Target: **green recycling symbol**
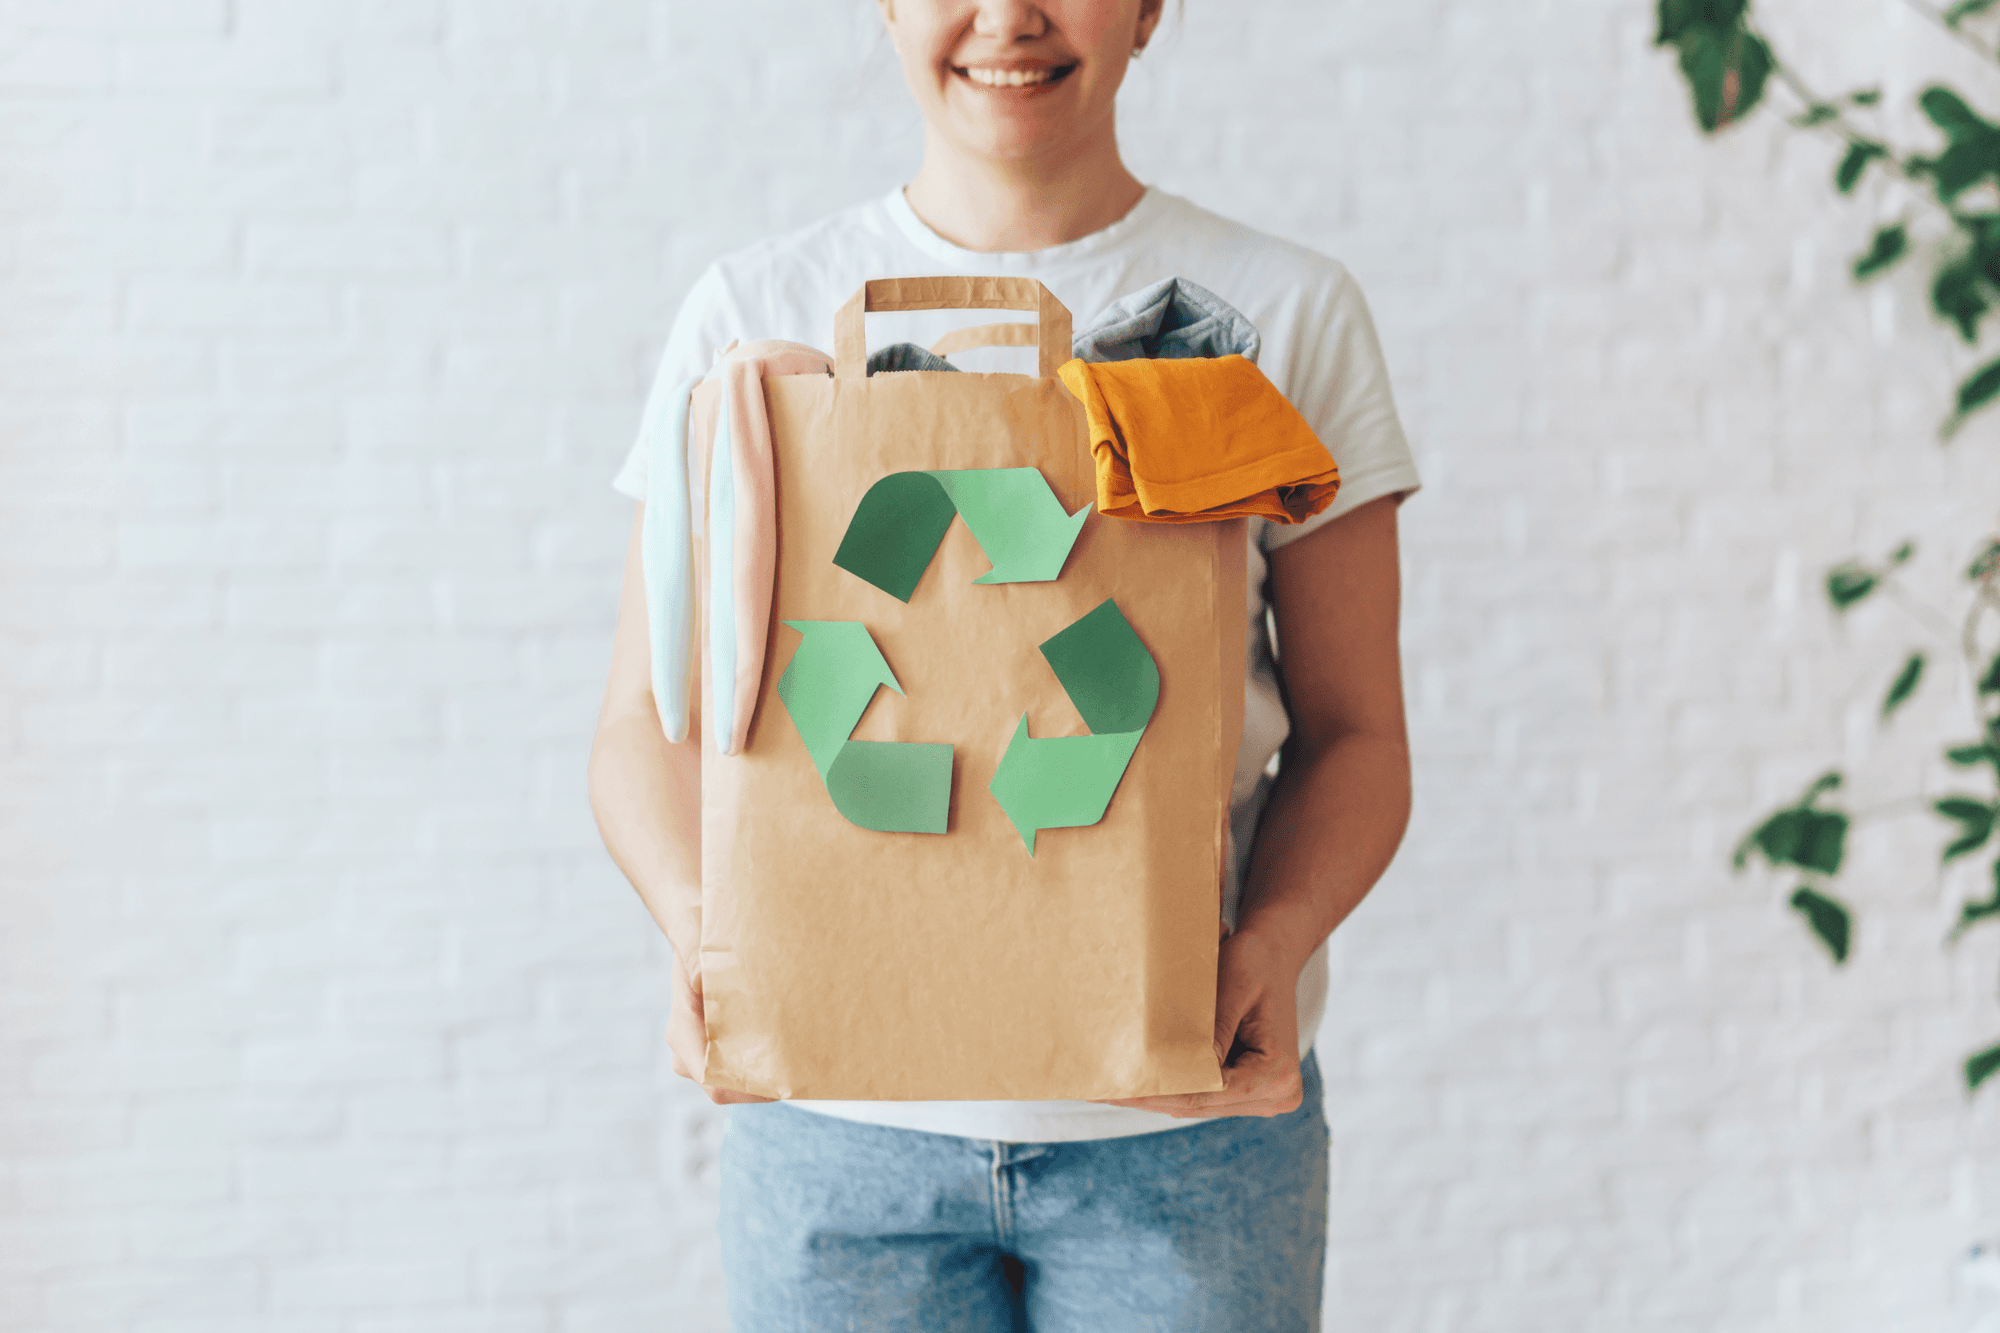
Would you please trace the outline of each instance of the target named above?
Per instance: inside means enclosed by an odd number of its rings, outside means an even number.
[[[1041,644],[1042,656],[1090,729],[1087,736],[1034,739],[1022,714],[989,787],[1033,856],[1040,829],[1090,826],[1101,820],[1157,705],[1160,681],[1156,662],[1111,598]],[[1070,515],[1034,467],[895,473],[881,479],[863,496],[833,562],[907,604],[954,516],[962,517],[994,568],[975,583],[1047,582],[1057,579],[1086,518],[1089,505]],[[865,625],[857,621],[789,620],[803,637],[776,688],[839,812],[852,823],[875,831],[945,833],[949,814],[953,746],[945,743],[856,741],[850,736],[880,686],[903,692]]]

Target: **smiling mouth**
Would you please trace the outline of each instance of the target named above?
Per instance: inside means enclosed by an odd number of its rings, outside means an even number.
[[[979,67],[953,67],[953,74],[981,88],[1004,90],[1047,87],[1063,80],[1077,67],[1073,64],[1026,69],[1003,69]]]

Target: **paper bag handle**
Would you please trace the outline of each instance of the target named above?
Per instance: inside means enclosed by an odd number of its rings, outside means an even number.
[[[1054,378],[1058,366],[1071,359],[1071,318],[1069,312],[1037,279],[988,277],[929,277],[869,280],[836,314],[834,331],[835,367],[837,377],[858,379],[866,377],[865,314],[870,312],[951,309],[1001,309],[1033,311],[1037,314],[1038,375],[1043,378]]]
[[[929,351],[938,356],[949,356],[961,351],[987,347],[1036,346],[1038,342],[1038,325],[1022,322],[1001,322],[952,331],[946,334],[931,345]]]

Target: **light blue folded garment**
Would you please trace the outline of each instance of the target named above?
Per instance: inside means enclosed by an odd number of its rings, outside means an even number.
[[[689,730],[689,687],[694,621],[692,540],[687,461],[687,429],[691,394],[698,379],[676,385],[664,401],[649,402],[642,430],[649,444],[646,508],[641,531],[641,555],[651,654],[651,684],[656,707],[666,739],[676,743],[685,739]]]
[[[730,396],[726,391],[718,395],[717,422],[709,464],[708,671],[711,729],[718,753],[732,753],[731,719],[736,715],[737,620],[735,565],[736,504]]]

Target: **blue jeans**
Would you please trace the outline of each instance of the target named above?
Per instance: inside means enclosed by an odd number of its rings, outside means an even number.
[[[737,1333],[856,1330],[866,1333],[1179,1333],[1302,1333],[1319,1328],[1328,1199],[1328,1135],[1316,1060],[1307,1055],[1302,1106],[1286,1116],[1225,1118],[1152,1134],[1077,1142],[1007,1143],[855,1123],[777,1103],[732,1106],[722,1149],[721,1242],[732,1324]]]

